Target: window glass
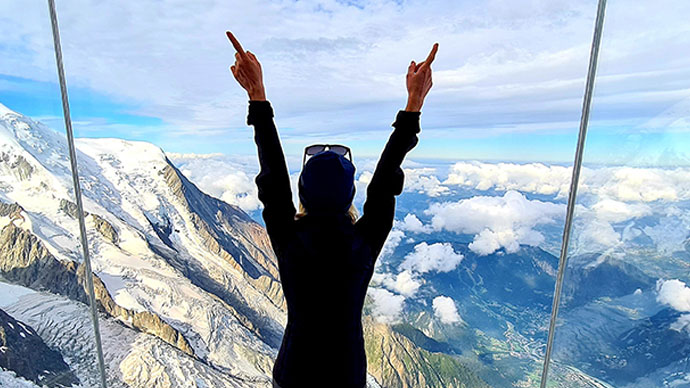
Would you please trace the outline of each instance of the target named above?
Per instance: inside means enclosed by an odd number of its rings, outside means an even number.
[[[690,109],[690,61],[685,53],[690,47],[687,22],[682,15],[690,10],[685,2],[663,1],[653,3],[634,1],[625,3],[609,2],[607,10],[589,128],[579,189],[552,363],[555,376],[577,372],[591,376],[579,386],[597,387],[604,383],[617,387],[686,386],[690,381],[686,367],[690,338],[688,327],[688,271],[690,224],[688,213],[690,202],[690,128],[688,120]]]
[[[100,377],[94,343],[94,334],[85,287],[84,275],[69,160],[48,7],[45,1],[30,2],[4,1],[0,6],[0,134],[0,386],[14,387],[59,386],[98,386]]]
[[[356,166],[354,207],[361,215],[369,183],[398,113],[406,107],[405,73],[411,60],[423,61],[435,41],[441,44],[433,66],[434,84],[422,110],[419,142],[403,162],[404,189],[396,199],[395,221],[378,259],[364,305],[363,329],[370,387],[535,387],[539,384],[597,1],[492,1],[480,3],[445,1],[309,1],[239,2],[59,2],[58,11],[84,203],[109,384],[115,386],[268,386],[288,318],[277,261],[264,222],[255,178],[260,169],[252,126],[247,125],[248,96],[227,69],[236,59],[224,32],[230,29],[259,60],[287,162],[295,207],[304,148],[312,144],[346,145]],[[688,113],[687,4],[665,0],[653,4],[637,1],[609,5],[556,342],[549,383],[561,387],[640,387],[687,384],[682,362],[687,355],[688,289]],[[2,135],[0,197],[2,293],[3,327],[7,345],[34,332],[11,330],[29,325],[55,355],[55,365],[28,365],[93,387],[99,384],[93,333],[83,290],[84,276],[47,7],[39,3],[4,2],[0,7],[0,120]],[[324,255],[323,270],[310,281],[316,294],[322,293],[343,271]],[[0,385],[24,384],[17,373],[2,366]],[[323,358],[338,338],[335,333],[323,339]],[[323,312],[334,306],[326,302],[313,308]]]

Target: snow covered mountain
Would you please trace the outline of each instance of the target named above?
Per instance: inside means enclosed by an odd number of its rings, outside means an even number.
[[[271,370],[281,339],[287,316],[276,263],[265,229],[237,207],[203,193],[176,168],[161,149],[149,143],[102,138],[76,140],[77,156],[100,319],[109,387],[271,387]],[[66,141],[63,135],[0,104],[0,295],[0,308],[12,318],[32,327],[50,349],[57,350],[83,387],[98,385],[98,373],[94,353],[94,337],[89,316],[85,280]],[[399,341],[385,340],[386,348],[373,344],[370,349],[386,356],[405,353]],[[0,372],[0,383],[18,386],[34,386],[10,370]],[[389,371],[402,377],[416,367],[390,358]],[[419,381],[438,373],[432,365],[414,372]],[[412,342],[403,345],[408,349],[417,349]],[[370,375],[370,387],[379,386]],[[437,355],[442,366],[445,355]]]
[[[88,226],[88,239],[97,281],[97,295],[103,312],[128,326],[151,334],[197,360],[203,360],[211,367],[238,379],[269,383],[270,369],[281,337],[285,314],[275,262],[264,229],[239,209],[202,193],[169,162],[162,150],[150,144],[111,139],[79,139],[77,143],[80,174]],[[75,301],[85,302],[77,222],[75,218],[67,149],[64,137],[41,124],[0,105],[0,199],[2,203],[2,275],[6,280],[34,289],[63,295]]]

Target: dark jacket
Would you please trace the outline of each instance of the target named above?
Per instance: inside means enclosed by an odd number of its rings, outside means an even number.
[[[393,225],[396,196],[402,192],[404,180],[401,164],[405,156],[418,142],[420,112],[399,111],[393,124],[395,128],[384,149],[368,187],[362,217],[353,225],[347,214],[324,216],[307,215],[295,221],[296,210],[292,199],[291,184],[283,152],[273,117],[273,110],[269,101],[250,101],[247,123],[254,126],[261,170],[256,179],[259,198],[264,205],[263,216],[271,243],[278,260],[280,277],[288,308],[288,320],[281,346],[273,370],[273,378],[282,388],[307,387],[365,387],[367,366],[361,318],[363,304],[376,260]]]

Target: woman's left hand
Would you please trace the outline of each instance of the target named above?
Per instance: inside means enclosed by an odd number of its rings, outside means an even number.
[[[235,64],[230,67],[231,72],[237,81],[248,93],[250,100],[266,101],[266,98],[261,66],[254,54],[249,51],[245,52],[239,42],[230,31],[226,31],[226,35],[236,50],[235,59]]]

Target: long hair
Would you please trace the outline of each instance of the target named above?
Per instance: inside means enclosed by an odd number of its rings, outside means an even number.
[[[355,224],[359,216],[359,212],[354,205],[352,203],[347,211],[347,215],[350,217],[352,224]],[[295,218],[296,220],[301,218],[307,215],[307,211],[303,205],[300,200],[299,205],[299,211],[295,214]]]

